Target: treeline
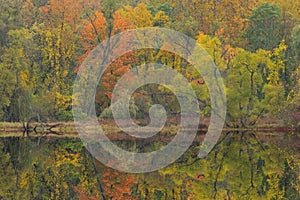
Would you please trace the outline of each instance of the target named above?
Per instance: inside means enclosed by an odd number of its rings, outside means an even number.
[[[0,118],[5,121],[25,121],[34,116],[46,117],[50,120],[72,120],[72,87],[78,68],[93,48],[106,39],[124,30],[149,26],[170,28],[184,33],[197,40],[210,54],[222,73],[226,87],[228,112],[226,122],[228,126],[237,127],[254,125],[258,119],[266,116],[285,119],[286,124],[297,125],[297,109],[299,112],[300,36],[300,2],[289,0],[270,1],[266,2],[255,0],[244,1],[240,0],[178,1],[169,0],[161,1],[150,0],[136,1],[63,0],[17,0],[7,1],[1,0],[0,13],[0,77]],[[110,105],[111,92],[118,78],[130,69],[150,61],[165,64],[180,72],[191,81],[201,104],[201,115],[207,115],[211,112],[209,94],[202,78],[188,63],[177,55],[162,51],[144,49],[123,56],[111,65],[100,83],[96,99],[96,107],[99,114]],[[153,103],[167,104],[169,113],[178,113],[178,104],[174,95],[159,95],[171,92],[153,84],[142,88],[133,96],[133,111],[137,117],[144,116]]]

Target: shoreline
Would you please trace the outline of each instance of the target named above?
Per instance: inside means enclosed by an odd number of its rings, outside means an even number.
[[[33,123],[27,132],[31,135],[57,135],[72,136],[72,135],[77,137],[77,131],[74,122],[70,121],[71,122],[56,122],[42,123],[44,124],[38,123]],[[295,127],[281,126],[273,124],[272,125],[268,124],[259,124],[253,127],[239,128],[232,128],[224,127],[221,132],[243,132],[247,131],[252,132],[250,131],[265,133],[271,132],[276,133],[284,132],[285,133],[300,133],[299,127]],[[21,122],[0,122],[0,137],[7,135],[12,135],[18,133],[22,135],[26,132]],[[105,132],[110,132],[106,135],[117,134],[122,132],[117,126],[116,124],[108,123],[102,123],[102,127]],[[172,125],[167,125],[160,131],[165,134],[171,133],[171,135],[175,135],[179,126],[175,125],[170,124]],[[198,134],[203,135],[209,130],[206,125],[200,126],[199,125]]]

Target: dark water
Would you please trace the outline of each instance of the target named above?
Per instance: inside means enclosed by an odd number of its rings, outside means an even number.
[[[232,132],[223,134],[215,148],[203,159],[197,159],[198,146],[196,143],[175,163],[156,172],[141,174],[132,174],[122,173],[104,166],[93,158],[83,146],[79,139],[48,137],[9,137],[0,139],[0,199],[80,199],[84,200],[91,199],[153,199],[157,200],[214,199],[289,199],[294,200],[299,199],[300,185],[299,181],[300,139],[297,134],[285,133],[275,133]],[[158,142],[153,142],[144,146],[147,151],[158,148],[162,144]],[[132,145],[132,140],[115,142],[124,148]]]

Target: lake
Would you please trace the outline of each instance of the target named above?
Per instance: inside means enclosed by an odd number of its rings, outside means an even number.
[[[105,166],[90,155],[79,138],[52,135],[42,136],[32,135],[28,136],[0,137],[0,199],[20,199],[24,200],[53,199],[80,199],[84,200],[95,199],[119,200],[123,199],[144,200],[166,200],[231,199],[289,199],[293,200],[300,199],[299,167],[300,155],[300,134],[290,133],[224,132],[215,147],[205,158],[199,159],[197,155],[199,148],[199,141],[196,139],[188,151],[175,162],[167,167],[151,173],[131,174],[117,171]],[[134,141],[124,139],[122,140],[113,140],[116,145],[128,150],[149,152],[157,149],[166,144],[168,140]],[[199,138],[204,137],[198,134]]]

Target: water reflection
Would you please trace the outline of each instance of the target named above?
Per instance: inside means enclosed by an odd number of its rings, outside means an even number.
[[[223,134],[218,143],[206,158],[198,160],[197,155],[199,148],[197,142],[175,163],[157,172],[142,174],[124,174],[106,167],[95,160],[85,149],[79,139],[50,137],[9,137],[0,139],[0,199],[139,199],[179,199],[281,199],[300,199],[299,194],[300,187],[299,180],[299,137],[295,134],[278,133],[274,134],[246,132],[230,132]],[[128,148],[133,141],[114,141],[123,148]],[[162,143],[152,141],[151,146],[149,143],[144,147],[148,149],[156,149]],[[136,145],[140,150],[143,145]]]

